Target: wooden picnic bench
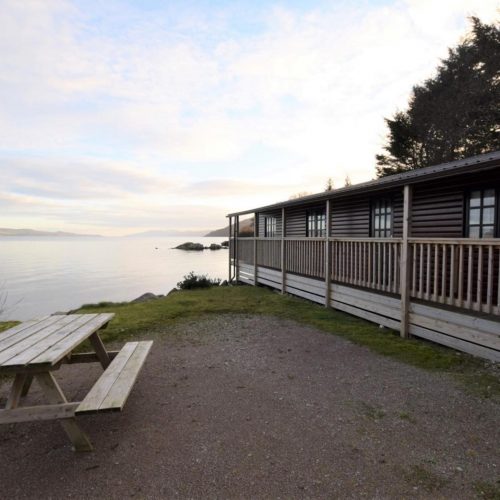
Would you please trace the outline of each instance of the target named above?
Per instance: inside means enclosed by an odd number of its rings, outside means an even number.
[[[99,331],[105,328],[114,315],[110,313],[99,314],[76,314],[48,316],[40,319],[24,322],[0,334],[0,374],[15,374],[5,408],[0,411],[0,424],[47,420],[60,420],[62,426],[72,443],[75,451],[89,451],[93,449],[89,439],[77,423],[76,416],[84,414],[113,411],[121,411],[128,397],[152,345],[152,341],[127,342],[120,351],[107,351],[99,335]],[[104,370],[83,401],[69,403],[53,373],[65,363],[87,363],[99,362]],[[34,377],[37,381],[48,400],[48,404],[32,406],[20,406],[21,398],[27,395]],[[95,352],[76,353],[72,352],[88,338]]]

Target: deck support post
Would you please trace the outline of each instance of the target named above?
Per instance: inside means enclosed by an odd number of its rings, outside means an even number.
[[[403,215],[403,234],[400,267],[400,284],[401,306],[401,321],[400,334],[402,338],[409,338],[409,316],[410,296],[411,274],[411,260],[409,240],[411,228],[412,187],[409,185],[404,185]]]
[[[331,270],[330,247],[330,240],[329,242],[331,231],[331,204],[330,199],[326,200],[325,215],[326,219],[325,250],[325,262],[324,266],[325,270],[325,307],[329,307],[330,303],[331,292],[330,288],[331,280]]]
[[[286,268],[285,245],[286,228],[285,211],[284,206],[281,211],[282,230],[281,231],[281,262],[282,278],[281,283],[282,287],[281,292],[283,294],[285,293],[286,281]]]
[[[235,282],[238,283],[239,275],[239,251],[238,246],[239,240],[238,242],[239,234],[239,215],[235,215],[235,239],[234,237],[235,244],[235,254],[234,258],[235,266],[234,265],[235,271]]]
[[[229,221],[229,239],[228,237],[229,250],[228,254],[229,256],[228,261],[229,259],[228,266],[228,283],[231,283],[232,279],[232,258],[234,246],[234,240],[232,237],[232,217],[228,215]]]
[[[254,213],[254,239],[253,243],[254,261],[254,286],[257,286],[258,282],[258,267],[257,246],[257,240],[259,232],[258,223],[258,213]]]

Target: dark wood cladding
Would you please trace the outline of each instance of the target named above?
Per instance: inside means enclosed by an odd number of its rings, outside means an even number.
[[[331,236],[336,237],[365,237],[369,236],[370,228],[370,198],[367,196],[359,196],[355,197],[338,200],[332,200],[331,205]]]
[[[500,185],[500,171],[496,171],[486,172],[480,176],[464,175],[451,180],[419,185],[414,188],[412,211],[411,235],[415,237],[454,237],[459,238],[465,236],[464,229],[467,193],[472,189],[490,187],[499,189]]]
[[[463,187],[452,185],[430,186],[417,186],[414,191],[412,205],[411,235],[415,237],[462,237],[464,232],[464,209],[465,199]]]
[[[403,196],[401,191],[383,192],[369,196],[360,196],[338,200],[332,200],[331,211],[331,237],[369,237],[371,234],[371,208],[374,201],[380,198],[390,199],[392,203],[393,211],[392,223],[393,225],[393,237],[400,237],[402,234],[403,210]]]
[[[399,191],[391,193],[390,197],[393,203],[393,237],[402,237],[403,235],[403,191]]]
[[[286,209],[285,215],[286,237],[306,237],[306,222],[307,212],[313,210],[325,210],[326,203],[315,203],[301,206],[293,207]]]
[[[282,217],[281,210],[274,210],[276,211],[271,211],[263,213],[258,213],[258,237],[265,237],[265,217],[276,217],[276,237],[282,237]]]
[[[411,236],[429,238],[460,238],[465,236],[464,230],[467,194],[471,189],[490,187],[500,190],[500,169],[495,169],[478,175],[466,174],[442,181],[424,183],[415,185],[413,190]],[[380,198],[387,198],[392,201],[393,213],[393,237],[402,237],[403,217],[403,189],[390,189],[363,195],[358,194],[350,197],[335,198],[331,199],[331,237],[371,237],[371,208],[374,201]],[[326,202],[292,206],[285,209],[286,237],[306,237],[306,217],[309,210],[325,209]],[[264,238],[264,217],[273,215],[277,220],[277,237],[281,236],[282,227],[281,210],[259,213],[259,236]]]

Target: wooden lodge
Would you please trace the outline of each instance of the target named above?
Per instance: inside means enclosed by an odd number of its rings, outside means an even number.
[[[500,361],[500,151],[449,163],[425,168],[339,189],[228,215],[230,227],[230,247],[229,272],[231,280],[253,285],[261,284],[335,308],[399,331],[403,337],[416,336],[495,361]],[[240,216],[255,216],[254,235],[247,237],[239,234]]]

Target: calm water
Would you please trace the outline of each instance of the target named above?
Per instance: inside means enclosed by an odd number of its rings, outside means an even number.
[[[228,250],[193,252],[177,250],[171,248],[187,240],[183,238],[143,238],[139,239],[111,238],[0,238],[0,306],[6,296],[6,308],[0,319],[25,319],[78,307],[84,303],[104,301],[126,301],[131,300],[146,292],[166,294],[191,270],[199,274],[207,274],[213,278],[227,279],[228,269]],[[203,243],[206,247],[211,243],[218,243],[228,238],[200,238],[192,237],[188,240]]]

